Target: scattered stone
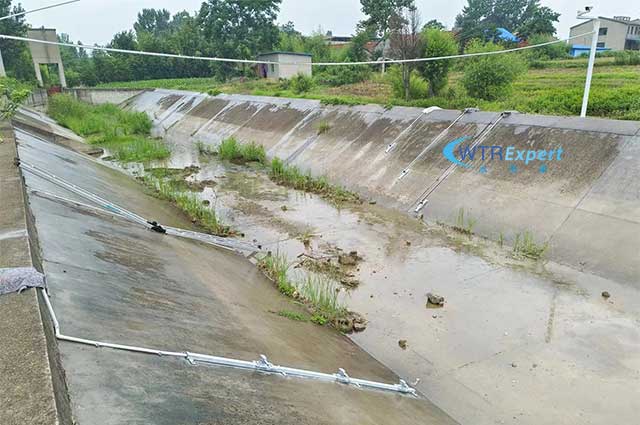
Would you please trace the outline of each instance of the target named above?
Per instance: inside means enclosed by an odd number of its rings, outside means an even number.
[[[443,306],[445,301],[444,297],[431,293],[427,293],[427,308],[439,307]]]
[[[406,350],[408,346],[407,340],[401,339],[403,340],[399,340],[398,343],[399,347],[403,349],[404,350]]]
[[[287,211],[288,209],[288,207],[286,205],[282,205],[281,208],[282,211]]]
[[[514,368],[517,368],[517,363],[513,362],[512,364],[511,362],[511,366]]]
[[[433,313],[432,318],[436,319],[438,317],[435,313],[434,315]]]
[[[537,368],[538,367],[537,363],[533,363],[532,366],[533,368]]]
[[[370,298],[374,298],[374,295],[372,294],[371,293]]]
[[[365,330],[367,325],[367,320],[361,315],[357,313],[353,312],[348,312],[346,316],[338,318],[334,320],[333,325],[341,332],[346,333],[357,332],[361,332]]]
[[[354,322],[353,327],[353,331],[357,332],[361,332],[365,330],[366,328],[366,323],[356,322]]]
[[[356,265],[359,260],[361,259],[358,255],[357,251],[352,251],[347,255],[341,254],[338,256],[338,260],[339,264],[343,265],[352,266]]]
[[[411,241],[407,240],[406,243],[407,246],[410,246],[411,245]]]
[[[85,151],[86,154],[92,156],[100,156],[104,154],[104,150],[101,148],[92,148],[94,149],[89,149]]]
[[[210,201],[206,199],[202,201],[202,204],[206,206],[209,206],[210,205]]]
[[[602,297],[606,299],[610,298],[610,293],[607,291],[603,291],[601,295],[602,295]]]
[[[375,200],[370,200],[369,203],[370,205],[374,205],[378,202]]]

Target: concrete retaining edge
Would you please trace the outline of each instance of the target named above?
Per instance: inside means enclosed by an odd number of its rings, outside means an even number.
[[[46,310],[41,299],[42,291],[31,289],[19,294],[8,294],[0,297],[0,339],[2,343],[0,350],[0,406],[0,423],[8,425],[37,424],[47,425],[56,424],[69,425],[73,423],[64,376],[60,363],[57,345]],[[0,144],[0,197],[2,201],[0,208],[0,235],[11,232],[20,236],[0,238],[0,267],[33,267],[42,271],[33,219],[29,210],[23,177],[14,162],[17,152],[13,130],[8,120],[0,123],[3,140]]]

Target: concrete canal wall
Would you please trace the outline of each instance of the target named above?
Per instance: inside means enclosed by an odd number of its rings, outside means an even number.
[[[475,222],[473,230],[478,234],[511,242],[525,231],[531,233],[537,242],[550,242],[549,259],[636,285],[640,280],[640,122],[584,118],[544,116],[512,113],[503,117],[493,112],[470,112],[454,122],[461,112],[450,110],[423,111],[419,108],[397,107],[386,109],[378,105],[352,106],[329,106],[313,100],[237,95],[210,96],[199,93],[171,90],[128,92],[130,97],[121,104],[128,109],[147,112],[154,122],[153,134],[165,138],[185,155],[197,155],[194,144],[200,142],[214,146],[231,135],[243,143],[254,142],[264,145],[269,157],[279,157],[317,175],[326,175],[332,180],[377,201],[412,214],[426,191],[430,191],[426,205],[420,212],[426,221],[455,224],[460,208]],[[561,160],[544,162],[548,167],[540,172],[541,162],[472,161],[469,168],[452,165],[443,155],[444,146],[458,137],[467,137],[470,144],[484,133],[481,145],[527,150],[562,151]],[[120,99],[128,93],[106,95],[101,91],[84,90],[78,97],[96,103]],[[397,179],[404,170],[429,143],[430,148],[402,179]],[[317,131],[322,124],[328,131]]]

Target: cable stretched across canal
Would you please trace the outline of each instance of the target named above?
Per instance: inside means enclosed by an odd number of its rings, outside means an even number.
[[[259,247],[246,243],[199,232],[162,225],[153,220],[146,219],[116,204],[59,177],[41,168],[20,160],[20,167],[26,171],[80,196],[98,205],[105,210],[152,230],[170,235],[199,241],[241,253],[247,252],[253,254],[259,251]]]

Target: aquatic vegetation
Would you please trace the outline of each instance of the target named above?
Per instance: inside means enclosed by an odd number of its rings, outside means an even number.
[[[270,166],[269,175],[272,180],[278,184],[296,189],[318,194],[335,203],[352,202],[360,202],[360,198],[358,194],[347,190],[342,187],[330,184],[327,178],[323,176],[315,177],[309,172],[303,173],[298,167],[285,164],[282,160],[276,157],[272,159]]]
[[[204,204],[194,192],[180,190],[173,181],[156,178],[147,174],[142,180],[146,186],[150,188],[155,196],[161,199],[172,201],[177,206],[192,220],[193,220],[207,231],[215,235],[222,236],[231,236],[233,232],[230,227],[222,223],[214,209]]]
[[[535,260],[538,260],[544,257],[548,249],[548,242],[541,244],[536,243],[533,234],[529,231],[523,231],[525,232],[516,234],[513,247],[513,255],[517,258],[527,258]]]
[[[263,146],[253,142],[246,144],[240,144],[234,137],[230,137],[223,140],[218,148],[218,154],[221,159],[240,163],[247,162],[252,162],[265,163],[266,159],[266,154]]]

